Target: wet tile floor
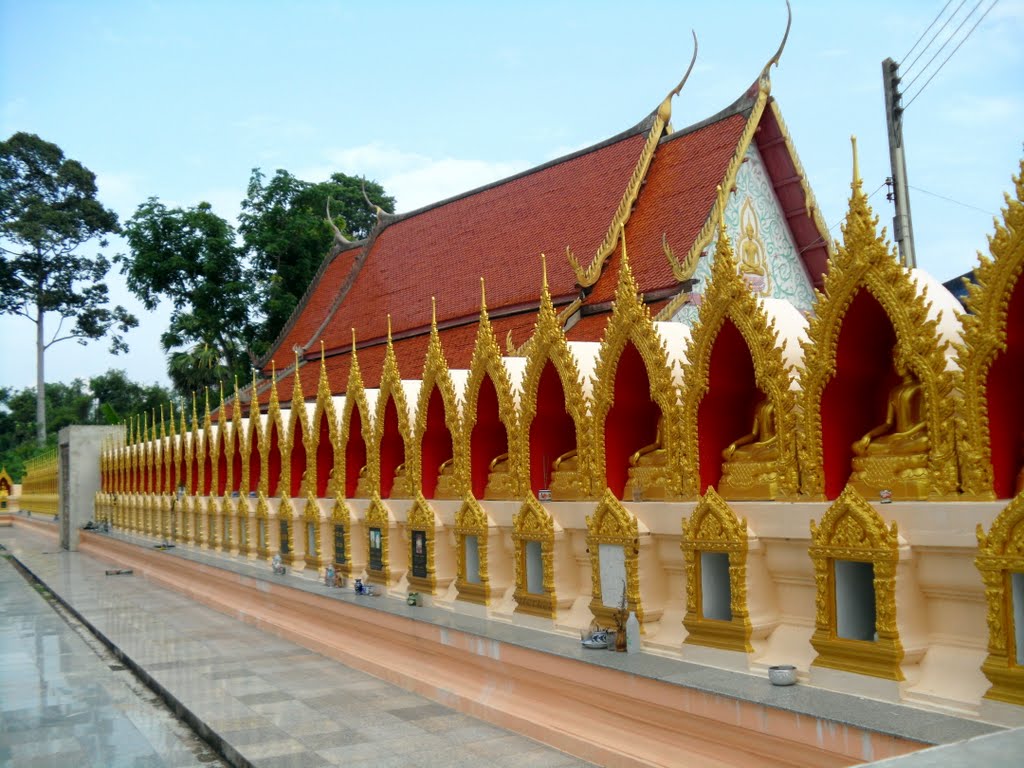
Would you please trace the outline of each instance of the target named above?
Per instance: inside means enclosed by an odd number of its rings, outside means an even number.
[[[0,560],[0,766],[102,766],[106,768],[134,767],[225,766],[212,749],[183,724],[73,617],[61,611],[38,585],[29,584],[6,557]]]
[[[83,553],[60,553],[50,540],[23,529],[0,529],[0,542],[35,574],[197,716],[229,747],[253,765],[268,768],[334,766],[386,768],[390,766],[513,766],[517,768],[583,766],[587,763],[531,740],[460,713],[207,608],[136,576],[105,577],[106,563]],[[168,762],[164,748],[177,760],[182,753],[167,736],[145,733],[125,714],[116,726],[99,718],[106,678],[115,673],[87,647],[77,647],[60,632],[59,624],[74,633],[9,564],[3,562],[0,607],[4,630],[0,636],[0,688],[5,726],[0,727],[0,739],[16,734],[5,725],[11,713],[22,718],[21,733],[36,732],[36,737],[21,740],[36,745],[20,753],[15,742],[0,740],[0,764],[13,759],[15,765],[146,766],[209,765],[193,753],[190,762]],[[77,673],[77,685],[69,687],[61,711],[85,720],[58,726],[66,730],[50,732],[56,716],[37,684],[58,664],[62,679]],[[46,750],[62,759],[45,763]]]

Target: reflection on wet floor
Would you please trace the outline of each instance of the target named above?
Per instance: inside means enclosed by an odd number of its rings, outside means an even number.
[[[225,766],[212,749],[181,722],[72,617],[58,609],[43,586],[28,583],[5,556],[0,564],[0,765],[22,766],[131,767]]]
[[[18,527],[0,530],[0,542],[16,553],[19,560],[182,704],[222,743],[225,755],[239,754],[247,764],[268,768],[339,766],[354,768],[485,766],[512,768],[569,768],[590,765],[569,755],[451,709],[211,609],[138,576],[104,576],[113,565],[84,553],[43,554],[54,547],[49,539]],[[58,762],[27,762],[23,765],[170,766],[208,764],[202,756],[186,755],[167,738],[158,735],[143,716],[128,717],[129,709],[119,725],[86,720],[81,726],[82,742],[64,732],[38,734],[35,739],[66,739]],[[62,680],[80,664],[84,651],[65,653],[61,632],[38,630],[42,610],[50,611],[48,628],[64,621],[8,565],[4,563],[0,619],[13,618],[4,625],[19,627],[2,640],[1,651],[28,654],[12,663],[29,667],[33,681],[57,669]],[[102,683],[73,694],[61,717],[96,705],[105,705]],[[116,661],[79,676],[81,685],[131,674],[111,671]],[[9,704],[3,687],[3,708],[42,711],[36,699]],[[8,604],[7,579],[22,582],[15,604]],[[43,646],[55,641],[58,653],[38,653],[25,645]],[[0,763],[21,753],[0,751]],[[167,754],[182,755],[179,762],[168,762]],[[53,727],[38,720],[38,728]],[[55,634],[53,641],[38,638]],[[0,739],[8,735],[0,726]]]

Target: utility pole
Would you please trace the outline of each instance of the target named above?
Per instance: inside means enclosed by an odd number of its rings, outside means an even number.
[[[916,268],[916,260],[910,207],[902,129],[903,118],[902,95],[899,91],[900,78],[898,74],[898,64],[889,57],[882,64],[887,126],[895,207],[895,215],[893,221],[893,235],[898,244],[901,263],[908,268]]]

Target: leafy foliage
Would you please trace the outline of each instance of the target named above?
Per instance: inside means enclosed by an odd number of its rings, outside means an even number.
[[[134,414],[159,412],[160,407],[169,403],[172,393],[157,384],[142,385],[128,379],[123,370],[113,369],[86,382],[78,378],[69,383],[46,384],[45,391],[48,417],[45,446],[55,446],[59,429],[76,424],[106,424],[117,423]],[[5,466],[16,481],[21,477],[25,460],[35,455],[40,448],[35,438],[36,427],[35,412],[36,390],[30,387],[15,391],[10,388],[0,388],[0,466]]]
[[[77,252],[80,247],[95,239],[101,248],[107,246],[106,235],[118,232],[117,215],[98,202],[95,175],[79,162],[65,157],[61,148],[33,134],[19,132],[0,144],[0,312],[21,315],[36,324],[38,352],[36,422],[38,442],[43,443],[46,433],[46,409],[41,384],[44,380],[43,352],[60,341],[75,339],[82,343],[110,334],[112,353],[128,351],[121,334],[138,324],[137,319],[120,306],[108,307],[108,289],[104,281],[111,263],[101,254],[90,257]],[[55,333],[47,341],[44,325],[46,313],[55,313],[61,318]],[[70,328],[63,327],[68,320],[74,321]]]
[[[250,178],[246,199],[242,203],[239,230],[250,258],[255,285],[259,286],[259,298],[262,317],[254,344],[258,355],[264,354],[275,340],[294,310],[335,241],[331,225],[327,220],[328,200],[333,224],[350,239],[366,238],[374,225],[376,212],[366,199],[387,212],[393,211],[395,202],[378,183],[335,172],[328,181],[314,184],[299,179],[281,168],[268,181],[260,169],[254,169]]]
[[[183,394],[210,386],[247,372],[251,354],[248,341],[253,335],[252,308],[256,300],[234,229],[205,202],[191,208],[168,208],[156,198],[149,198],[124,225],[124,233],[132,254],[117,256],[129,287],[151,311],[166,297],[173,306],[170,326],[161,338],[162,347],[170,354],[168,372],[177,391]]]

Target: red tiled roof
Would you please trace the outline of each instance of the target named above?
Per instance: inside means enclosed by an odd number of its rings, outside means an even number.
[[[746,114],[735,114],[684,135],[675,135],[663,140],[657,150],[633,212],[626,227],[626,238],[630,264],[635,278],[643,291],[651,291],[676,285],[676,280],[662,246],[663,233],[679,258],[685,258],[715,202],[717,186],[722,182],[729,161],[735,153],[747,119]],[[617,284],[621,253],[618,246],[586,302],[591,303],[605,302],[613,298]]]
[[[292,350],[296,345],[301,346],[307,343],[326,318],[331,309],[339,287],[350,273],[354,259],[360,251],[358,246],[338,253],[320,272],[313,280],[310,291],[302,306],[302,311],[290,319],[292,325],[285,328],[285,336],[277,346],[279,353],[287,359],[291,358]]]
[[[379,231],[350,292],[328,324],[323,336],[328,350],[348,346],[352,326],[362,338],[384,337],[387,312],[391,313],[394,333],[430,324],[431,296],[437,296],[438,322],[473,315],[480,309],[479,277],[486,278],[488,306],[501,307],[537,302],[541,280],[540,253],[548,253],[548,278],[554,295],[573,294],[576,278],[563,254],[567,245],[577,253],[594,252],[604,236],[641,151],[645,137],[643,131],[397,220]],[[297,322],[285,343],[316,342],[308,336],[300,339],[296,329],[315,331],[320,311],[303,309],[314,316]],[[339,276],[324,274],[325,291],[332,296],[338,291]]]
[[[611,307],[598,313],[584,316],[565,334],[568,341],[581,341],[598,342],[602,341],[607,324],[611,316]],[[648,310],[653,317],[670,302],[666,298],[648,303]]]
[[[453,369],[470,367],[477,334],[478,322],[440,330],[441,342],[449,367]],[[420,379],[429,342],[429,332],[393,342],[399,371],[404,379]],[[515,345],[521,346],[531,335],[536,322],[536,312],[526,312],[515,315],[490,320],[500,349],[504,352],[506,336],[511,331]],[[376,388],[380,383],[386,350],[385,343],[357,349],[361,374],[365,388]],[[330,388],[333,393],[344,393],[348,383],[351,355],[348,351],[328,357],[325,362]],[[305,399],[315,399],[320,367],[316,361],[310,360],[299,370]],[[292,400],[294,373],[281,377],[277,384],[278,397],[283,407]],[[260,403],[265,407],[269,400],[269,386],[260,395]]]

